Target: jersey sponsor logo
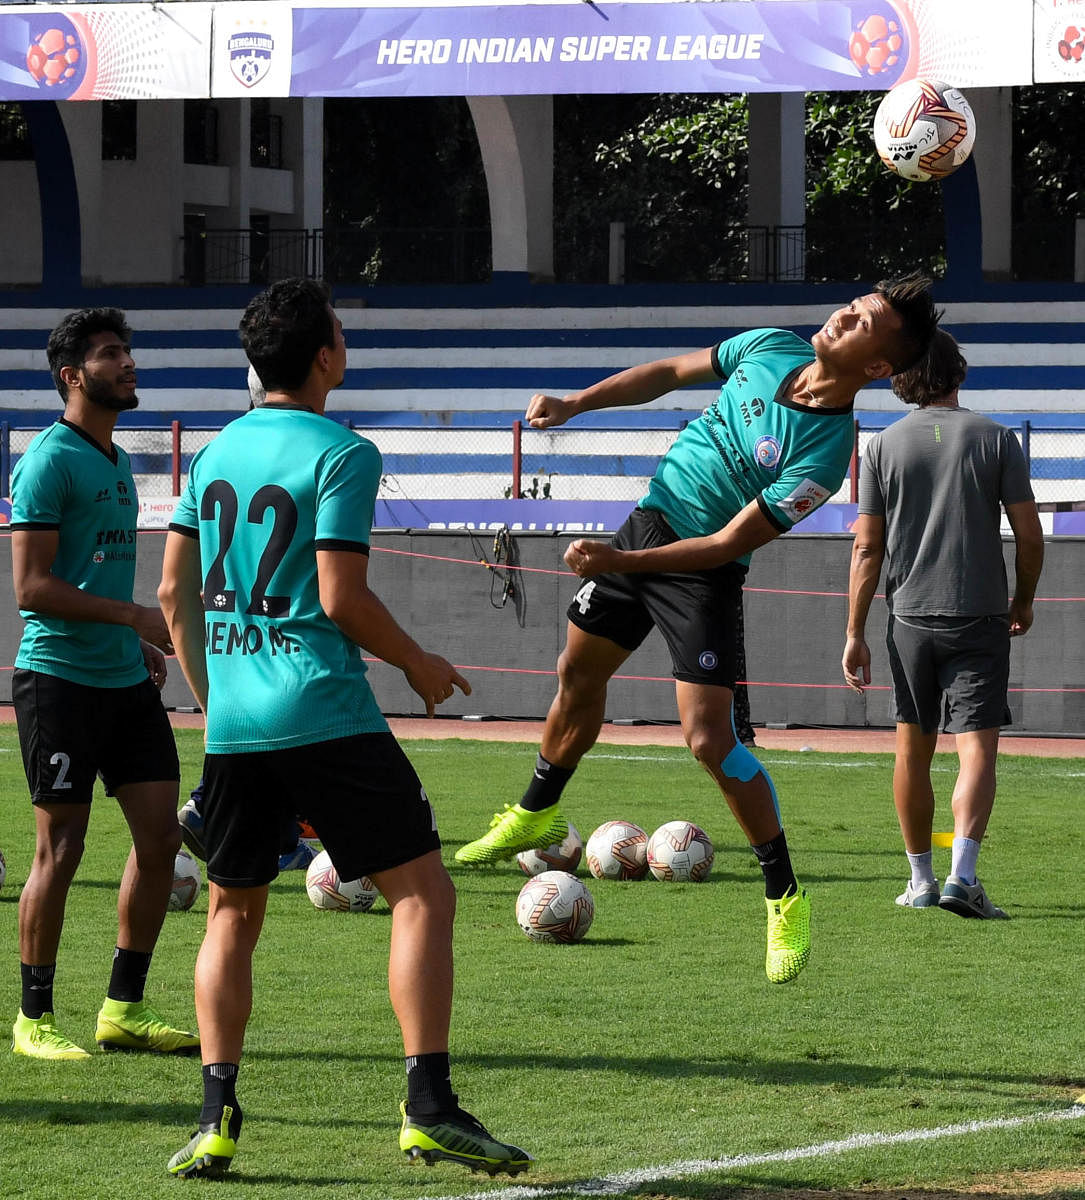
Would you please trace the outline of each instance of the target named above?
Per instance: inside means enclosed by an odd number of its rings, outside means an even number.
[[[772,471],[777,467],[782,453],[780,444],[776,438],[766,435],[757,439],[754,446],[754,456],[758,465],[765,470]]]
[[[764,400],[756,396],[748,405],[746,401],[741,402],[740,409],[745,427],[750,427],[754,418],[758,418],[763,415],[765,408]]]
[[[92,562],[96,564],[100,564],[105,561],[105,556],[104,552],[100,550],[96,550],[92,555]]]
[[[776,506],[795,523],[807,515],[829,498],[831,492],[812,479],[804,479],[790,494],[775,501]]]
[[[99,530],[96,536],[96,546],[122,544],[134,544],[138,538],[135,529],[110,529],[108,530]]]
[[[106,488],[99,489],[95,497],[95,503],[104,502],[110,500],[110,490],[107,486]]]

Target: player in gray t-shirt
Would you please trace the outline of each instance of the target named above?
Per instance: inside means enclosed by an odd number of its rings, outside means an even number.
[[[1009,429],[957,404],[967,366],[953,337],[939,330],[924,363],[893,378],[893,390],[902,401],[919,407],[871,439],[863,459],[849,586],[849,617],[842,665],[846,682],[859,693],[872,681],[864,626],[885,560],[888,619],[887,643],[893,679],[893,713],[897,728],[894,798],[912,876],[896,904],[914,909],[938,905],[965,917],[1004,918],[1007,914],[990,902],[975,873],[978,853],[994,802],[999,731],[1010,718],[1006,707],[1010,637],[1026,634],[1032,623],[1032,603],[1043,560],[1043,537],[1023,452]],[[935,801],[930,769],[940,726],[955,736],[960,767],[952,799],[954,830],[951,870],[940,893],[932,864],[932,831]],[[1001,509],[1003,505],[1016,542],[1015,588],[1009,597],[1001,536]]]

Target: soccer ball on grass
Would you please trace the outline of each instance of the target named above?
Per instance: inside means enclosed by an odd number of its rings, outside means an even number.
[[[316,909],[345,912],[368,912],[373,906],[379,894],[378,890],[367,875],[353,881],[345,882],[340,879],[327,851],[320,851],[308,866],[306,874],[306,888],[309,899]]]
[[[594,902],[591,894],[580,879],[568,872],[553,870],[544,872],[528,880],[521,889],[516,902],[516,918],[522,932],[533,941],[560,943],[578,942],[586,935],[594,917]]]
[[[649,838],[647,846],[647,862],[652,875],[658,880],[680,882],[701,882],[709,875],[714,859],[714,848],[707,834],[693,823],[683,820],[674,820],[661,825]]]
[[[972,150],[976,133],[975,118],[968,100],[958,89],[934,79],[912,79],[896,86],[886,93],[876,111],[874,119],[874,140],[879,157],[888,168],[908,180],[918,182],[943,179],[960,167],[968,158]]]
[[[646,854],[648,838],[646,832],[635,823],[619,820],[611,820],[598,827],[589,838],[586,849],[587,866],[592,876],[602,879],[635,880],[644,878],[648,870]]]
[[[533,849],[520,852],[516,857],[521,871],[528,876],[535,876],[545,871],[556,870],[573,873],[579,864],[583,851],[583,842],[574,825],[569,821],[567,834],[561,843],[555,843],[541,849]]]

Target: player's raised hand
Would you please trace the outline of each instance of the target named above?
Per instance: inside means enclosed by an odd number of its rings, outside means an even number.
[[[566,564],[575,574],[581,577],[593,576],[617,570],[622,552],[608,543],[583,539],[578,539],[569,544],[563,555]]]
[[[529,425],[536,429],[545,429],[563,424],[576,413],[576,408],[569,397],[558,397],[542,394],[534,394],[531,399],[525,414]]]
[[[454,688],[458,687],[464,695],[470,695],[472,690],[468,681],[446,660],[438,655],[423,651],[421,655],[404,667],[404,672],[409,684],[425,703],[427,717],[433,717],[436,705],[450,698],[454,693]]]

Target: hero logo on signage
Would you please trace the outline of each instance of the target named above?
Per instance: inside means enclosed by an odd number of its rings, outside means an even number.
[[[270,70],[274,48],[274,40],[268,33],[251,30],[230,35],[227,44],[231,72],[240,83],[247,88],[251,88],[263,79]]]

